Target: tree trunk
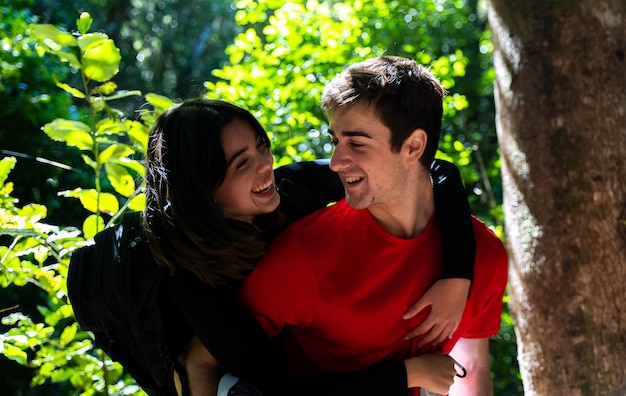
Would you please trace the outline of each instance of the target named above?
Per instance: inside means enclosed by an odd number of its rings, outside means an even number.
[[[489,17],[494,43],[496,122],[501,150],[506,236],[510,257],[510,307],[514,317],[518,342],[518,357],[526,395],[626,395],[626,30],[626,2],[622,0],[490,0]]]

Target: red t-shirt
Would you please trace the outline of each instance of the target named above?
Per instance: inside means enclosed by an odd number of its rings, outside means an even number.
[[[418,354],[417,340],[403,341],[406,333],[424,319],[425,314],[411,320],[404,320],[401,316],[438,278],[442,270],[442,254],[439,229],[434,216],[423,232],[410,240],[392,236],[378,224],[367,210],[355,210],[343,200],[331,207],[320,210],[295,223],[273,241],[268,252],[242,287],[239,297],[270,337],[286,331],[286,346],[291,366],[298,374],[307,375],[323,372],[344,372],[363,368],[377,362],[401,360]],[[503,295],[507,280],[507,256],[501,241],[482,222],[473,220],[477,249],[474,276],[462,321],[452,339],[437,348],[447,354],[460,338],[488,338],[499,331]]]

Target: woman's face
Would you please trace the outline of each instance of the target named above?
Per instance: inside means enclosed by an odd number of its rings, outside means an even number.
[[[280,202],[275,186],[273,167],[273,158],[269,148],[265,146],[262,140],[257,138],[254,130],[250,124],[240,119],[235,119],[223,127],[221,134],[221,140],[227,163],[227,168],[224,182],[216,189],[215,198],[226,217],[251,223],[255,216],[271,212],[276,209]]]

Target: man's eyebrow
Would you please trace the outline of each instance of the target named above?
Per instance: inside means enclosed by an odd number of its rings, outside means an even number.
[[[246,151],[248,150],[248,147],[245,147],[234,153],[232,157],[227,161],[227,168],[240,156]]]
[[[372,138],[370,137],[372,136],[365,132],[361,131],[341,131],[341,136],[348,137],[359,137]],[[330,135],[335,136],[336,136],[336,132],[330,129],[328,131]]]

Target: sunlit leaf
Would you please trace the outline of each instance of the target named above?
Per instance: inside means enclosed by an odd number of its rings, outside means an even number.
[[[16,158],[14,157],[5,157],[0,160],[0,186],[4,185],[5,182],[8,176],[8,175],[14,167],[16,162]]]
[[[122,157],[126,157],[134,153],[134,150],[130,147],[126,145],[122,144],[115,144],[108,147],[99,154],[98,158],[98,162],[102,163],[106,163],[111,161],[115,161],[115,162],[119,161]]]
[[[85,94],[81,91],[77,89],[70,86],[69,84],[57,82],[56,85],[60,88],[69,93],[73,96],[77,98],[83,99],[85,98]]]
[[[97,93],[105,95],[109,95],[114,92],[117,88],[117,84],[111,81],[108,81],[94,89],[93,92],[95,94]]]
[[[146,175],[145,174],[145,165],[140,162],[139,161],[124,157],[125,158],[120,158],[119,163],[121,165],[133,171],[142,176]]]
[[[142,154],[146,154],[148,144],[149,136],[149,129],[145,125],[140,122],[136,121],[131,121],[127,120],[127,132],[129,136],[132,140],[139,148]]]
[[[115,95],[105,96],[103,99],[107,101],[116,100],[125,98],[133,96],[139,96],[141,95],[141,91],[137,90],[120,90],[115,93]]]
[[[88,216],[83,223],[83,234],[86,239],[90,239],[94,237],[97,233],[103,230],[105,226],[105,223],[102,217],[93,214]]]
[[[114,42],[105,35],[101,34],[88,34],[80,37],[78,41],[80,47],[82,51],[82,63],[85,76],[90,80],[102,82],[109,80],[118,73],[121,56],[119,49],[115,46]]]
[[[27,361],[27,354],[22,350],[8,343],[4,342],[0,342],[0,352],[6,357],[17,362],[22,365],[25,365]]]
[[[96,126],[96,133],[98,136],[105,135],[121,135],[126,133],[126,126],[124,122],[109,118],[107,118],[100,121]]]
[[[101,213],[102,212],[112,215],[116,213],[119,209],[119,203],[117,199],[113,194],[102,192],[99,195],[95,189],[84,189],[78,188],[73,190],[60,192],[59,195],[67,197],[73,197],[79,199],[84,208],[96,214],[98,207]]]
[[[133,177],[131,176],[126,168],[118,164],[107,162],[105,166],[107,177],[116,192],[126,197],[130,197],[134,193],[135,189],[135,185]]]
[[[28,26],[32,37],[39,39],[53,49],[59,49],[63,46],[77,46],[77,39],[70,33],[64,32],[55,26],[50,24],[33,24]]]
[[[145,194],[141,194],[131,198],[131,199],[128,206],[130,210],[135,211],[142,211],[145,209],[146,205],[146,199]]]
[[[43,129],[48,136],[54,140],[64,142],[68,145],[76,147],[82,150],[91,150],[93,146],[93,140],[90,134],[91,128],[82,122],[63,119],[57,119],[45,125]]]
[[[174,104],[172,100],[164,96],[152,93],[147,93],[145,96],[146,100],[156,108],[163,110],[164,110],[170,107]]]
[[[61,345],[65,346],[67,345],[72,341],[73,341],[76,335],[78,327],[78,324],[75,322],[65,327],[60,337]]]
[[[77,21],[77,25],[78,31],[82,34],[86,34],[89,30],[91,26],[92,22],[92,19],[89,13],[83,11],[80,15],[79,19]]]
[[[87,155],[83,154],[81,157],[85,163],[91,167],[94,171],[96,170],[98,165],[96,161],[95,161]]]

